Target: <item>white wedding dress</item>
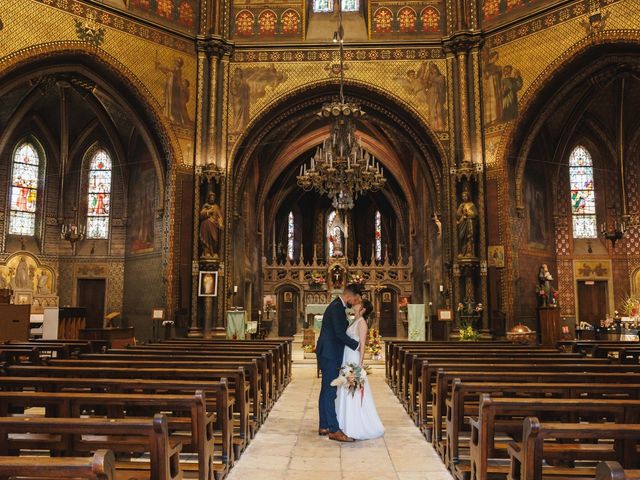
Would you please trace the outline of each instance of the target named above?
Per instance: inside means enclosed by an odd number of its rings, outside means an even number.
[[[346,435],[357,440],[366,440],[381,437],[384,433],[384,428],[378,415],[369,382],[368,377],[364,386],[364,397],[357,391],[353,397],[346,387],[338,387],[336,403],[336,412],[340,428]],[[358,364],[360,360],[359,352],[345,346],[342,365],[351,363]],[[345,331],[350,337],[359,341],[357,326],[364,319],[358,319]]]

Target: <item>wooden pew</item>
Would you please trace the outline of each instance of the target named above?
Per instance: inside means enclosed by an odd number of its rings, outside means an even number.
[[[578,459],[596,461],[616,460],[625,468],[637,468],[640,458],[637,449],[640,439],[640,424],[548,423],[542,423],[535,417],[526,417],[523,425],[522,442],[513,442],[509,444],[508,451],[511,461],[510,470],[507,479],[512,480],[540,480],[546,475],[552,474],[556,476],[594,479],[596,467],[547,466],[543,466],[544,459],[558,459],[569,461]],[[545,440],[554,439],[553,443]],[[608,439],[609,443],[601,442]]]
[[[522,432],[522,417],[535,415],[539,418],[554,421],[562,420],[574,422],[591,420],[592,418],[603,419],[617,423],[639,423],[640,419],[637,413],[640,407],[639,392],[625,391],[635,399],[609,399],[595,396],[600,393],[615,398],[616,386],[599,384],[598,386],[587,384],[563,387],[559,385],[552,386],[549,390],[551,394],[566,395],[562,398],[538,398],[534,396],[544,390],[543,384],[531,384],[531,398],[493,398],[483,393],[479,407],[476,407],[476,415],[470,418],[471,432],[469,446],[469,461],[465,461],[460,458],[455,435],[450,437],[448,465],[458,479],[487,480],[491,474],[507,474],[509,469],[505,442],[501,440],[498,444],[496,440],[497,433],[509,435],[513,440]],[[498,384],[494,390],[503,393],[525,392],[523,390],[507,389]],[[591,398],[586,398],[582,395],[595,395]]]
[[[238,418],[238,437],[234,436],[234,447],[237,458],[246,447],[250,436],[248,401],[249,387],[245,380],[244,371],[242,367],[235,369],[210,369],[138,368],[106,368],[98,369],[91,367],[65,367],[43,366],[36,367],[26,366],[9,366],[5,369],[9,376],[46,376],[80,378],[102,378],[172,380],[219,380],[226,379],[229,383],[229,391],[234,399],[235,412]]]
[[[178,480],[182,479],[182,472],[180,468],[179,456],[182,444],[170,445],[167,422],[163,415],[157,415],[152,419],[55,418],[19,417],[0,417],[0,455],[7,456],[9,452],[21,449],[44,449],[64,453],[88,452],[103,448],[106,443],[114,453],[129,453],[133,451],[147,451],[150,455],[150,461],[148,465],[142,462],[129,462],[121,461],[116,463],[117,476],[129,479]]]
[[[459,349],[464,348],[459,341],[414,341],[391,339],[383,338],[385,347],[385,375],[388,383],[391,383],[391,367],[394,363],[395,352],[401,347],[405,346],[412,347],[420,347],[422,346],[447,349]],[[498,348],[502,346],[509,345],[517,346],[518,345],[508,341],[481,341],[477,342],[473,342],[473,346],[479,348],[488,345],[492,348]]]
[[[525,383],[535,382],[542,383],[596,383],[621,384],[627,383],[640,384],[640,374],[596,372],[583,371],[579,372],[565,372],[561,368],[532,371],[527,370],[521,371],[493,369],[487,369],[482,366],[476,366],[477,371],[469,371],[465,369],[457,370],[459,366],[448,369],[439,369],[434,383],[427,381],[421,386],[424,393],[425,386],[432,395],[421,394],[426,401],[431,400],[432,404],[420,403],[420,414],[423,421],[421,429],[428,439],[436,445],[443,437],[443,425],[442,420],[446,413],[446,400],[451,390],[451,384],[456,378],[463,381]]]
[[[86,411],[105,410],[108,418],[132,418],[137,415],[128,413],[133,410],[141,410],[148,416],[153,413],[173,411],[172,415],[167,417],[170,438],[180,439],[183,446],[183,451],[198,453],[198,462],[196,466],[199,480],[211,480],[225,476],[233,460],[223,446],[216,448],[214,435],[216,431],[223,441],[227,433],[222,431],[223,425],[217,425],[217,417],[215,413],[208,413],[206,409],[206,397],[202,391],[196,391],[195,395],[139,394],[120,394],[88,392],[84,393],[68,392],[0,392],[0,417],[9,417],[10,413],[24,415],[27,409],[35,407],[45,408],[45,417],[80,418]],[[185,464],[182,469],[187,471],[192,464]],[[218,457],[218,463],[214,463],[214,452]]]
[[[640,470],[636,469],[625,469],[617,462],[608,461],[606,462],[600,462],[596,469],[596,480],[640,480]]]
[[[35,365],[40,364],[40,358],[39,351],[35,348],[29,348],[25,347],[13,348],[9,346],[0,346],[0,362],[14,364],[33,364]]]
[[[229,344],[198,344],[191,342],[186,344],[180,344],[176,343],[168,344],[154,344],[136,345],[125,350],[136,354],[153,354],[166,353],[182,355],[188,354],[193,355],[224,355],[232,358],[250,356],[254,357],[262,355],[266,356],[269,388],[269,395],[267,398],[270,402],[269,409],[283,391],[286,381],[285,364],[283,364],[282,354],[276,346],[258,346],[240,345],[236,346]],[[112,350],[107,353],[117,353]]]
[[[244,341],[224,340],[181,339],[179,340],[173,340],[157,343],[135,346],[140,349],[149,348],[178,349],[183,351],[187,349],[204,351],[209,350],[225,350],[232,353],[238,352],[247,353],[266,352],[270,353],[273,359],[270,368],[275,373],[276,399],[281,394],[285,386],[290,380],[292,359],[291,355],[292,349],[292,341],[266,341],[248,340]]]
[[[72,362],[62,361],[64,362],[51,361],[47,362],[48,365],[57,366],[110,366],[139,367],[152,368],[160,366],[165,366],[169,363],[173,366],[180,368],[236,368],[241,365],[245,370],[245,375],[250,387],[251,404],[253,420],[258,426],[262,424],[268,412],[267,408],[269,404],[267,397],[269,388],[264,357],[235,357],[230,360],[227,356],[162,354],[128,355],[124,353],[92,354],[82,355],[79,361]]]
[[[84,478],[90,480],[116,480],[115,457],[110,450],[98,449],[92,457],[76,457],[4,456],[0,456],[0,479],[4,480],[10,477],[33,478],[43,478],[47,477],[71,479]]]
[[[561,354],[552,354],[547,357],[545,353],[540,356],[533,354],[507,354],[482,355],[481,358],[462,356],[457,359],[466,365],[487,363],[492,364],[509,364],[514,366],[519,364],[540,365],[558,365],[565,364],[574,366],[581,365],[589,367],[595,365],[610,365],[609,359],[576,358],[568,357]],[[400,390],[399,396],[408,412],[417,424],[417,399],[420,386],[422,367],[426,363],[432,366],[443,365],[450,365],[454,362],[458,363],[455,357],[424,356],[422,357],[414,357],[412,366],[406,379],[405,387]]]
[[[34,389],[39,392],[77,392],[94,395],[100,395],[105,393],[138,394],[149,396],[165,394],[192,395],[199,390],[204,391],[207,411],[216,411],[216,428],[221,430],[220,446],[221,450],[221,458],[217,459],[214,451],[214,460],[229,466],[233,463],[234,457],[233,445],[244,440],[234,437],[233,424],[233,398],[228,397],[228,386],[225,379],[218,381],[193,381],[172,379],[168,380],[147,380],[137,379],[132,383],[128,378],[122,379],[51,377],[6,377],[0,376],[0,392],[19,392],[32,393]],[[216,471],[221,469],[214,465]]]
[[[564,341],[559,341],[557,344],[560,349],[587,354],[592,353],[595,348],[599,346],[631,347],[632,348],[640,346],[640,342],[638,341],[601,340],[568,340]]]

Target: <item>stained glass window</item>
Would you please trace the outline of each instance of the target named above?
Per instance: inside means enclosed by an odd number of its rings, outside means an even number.
[[[37,202],[39,169],[40,161],[39,156],[33,144],[29,143],[23,143],[15,151],[13,162],[9,227],[9,234],[31,236],[35,235],[35,226]]]
[[[374,227],[375,231],[375,257],[376,261],[382,261],[382,235],[381,216],[380,212],[376,210],[375,217]]]
[[[109,154],[105,151],[101,149],[95,152],[92,157],[89,165],[87,199],[87,221],[86,234],[88,239],[107,239],[109,236],[109,222],[110,206],[112,163]]]
[[[333,10],[333,0],[313,0],[313,12],[317,13],[321,13],[332,12]]]
[[[339,225],[335,225],[336,215],[337,213],[334,209],[329,215],[327,221],[327,229],[328,249],[329,257],[343,257],[343,232]]]
[[[573,234],[574,238],[597,238],[597,228],[595,196],[592,158],[587,149],[582,146],[577,146],[571,154],[569,161],[569,169],[571,196],[571,202],[573,221]]]
[[[293,261],[294,257],[294,239],[295,225],[293,212],[289,212],[288,219],[288,241],[287,245],[288,259]]]
[[[313,13],[322,13],[333,12],[334,8],[334,0],[313,0]],[[341,0],[341,10],[344,12],[355,12],[359,11],[359,0]]]
[[[343,12],[355,12],[359,10],[359,0],[341,0],[341,7]]]

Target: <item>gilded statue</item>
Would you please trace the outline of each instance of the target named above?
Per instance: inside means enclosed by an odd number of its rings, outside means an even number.
[[[208,194],[207,199],[200,212],[200,226],[199,235],[202,248],[202,257],[218,257],[220,235],[224,227],[224,222],[220,207],[216,202],[216,194],[212,192]]]
[[[466,189],[462,193],[462,201],[458,207],[456,215],[458,236],[458,257],[475,257],[475,245],[476,227],[478,215],[478,210],[474,203],[471,201],[470,194]]]

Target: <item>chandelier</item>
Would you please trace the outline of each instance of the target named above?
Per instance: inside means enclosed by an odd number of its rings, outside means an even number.
[[[346,103],[344,95],[344,33],[342,18],[341,2],[337,2],[339,6],[338,11],[338,31],[334,33],[334,42],[339,42],[340,62],[340,101],[323,104],[318,116],[331,122],[330,135],[316,150],[309,163],[301,166],[297,181],[298,185],[306,191],[315,190],[331,199],[334,208],[344,210],[353,208],[355,200],[361,195],[369,191],[374,192],[382,188],[385,184],[384,170],[372,155],[363,148],[360,139],[356,137],[356,120],[363,118],[365,114],[357,103]]]

